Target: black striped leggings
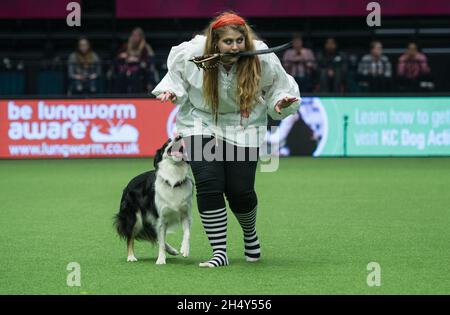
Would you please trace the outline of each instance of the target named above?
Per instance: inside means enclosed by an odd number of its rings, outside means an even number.
[[[258,148],[248,148],[238,147],[224,141],[219,140],[209,136],[192,136],[183,138],[189,161],[194,176],[197,193],[197,202],[199,211],[201,212],[224,208],[225,206],[225,196],[231,209],[235,213],[247,213],[253,210],[257,204],[257,196],[254,189],[255,176],[259,152]]]

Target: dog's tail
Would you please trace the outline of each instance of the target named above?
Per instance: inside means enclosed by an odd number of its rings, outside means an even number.
[[[137,221],[137,210],[133,204],[132,199],[130,195],[126,189],[124,189],[120,203],[119,211],[114,217],[114,226],[117,232],[120,237],[127,240],[133,237],[133,234],[137,232],[135,229]]]
[[[128,240],[132,238],[139,240],[146,240],[152,242],[156,242],[157,238],[156,232],[152,225],[148,223],[145,219],[143,221],[142,215],[140,211],[135,205],[132,201],[131,197],[125,189],[121,199],[119,212],[115,215],[113,219],[115,228],[119,236],[123,239]]]

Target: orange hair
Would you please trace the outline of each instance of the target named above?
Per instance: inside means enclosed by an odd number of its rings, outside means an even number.
[[[258,56],[249,56],[247,57],[239,57],[237,64],[237,87],[235,94],[242,116],[247,117],[257,103],[257,96],[259,89],[259,83],[261,76],[261,66]],[[204,34],[207,38],[204,53],[209,54],[219,53],[217,44],[222,34],[229,28],[239,32],[243,35],[245,39],[246,51],[255,51],[255,46],[253,40],[258,38],[249,25],[243,19],[231,12],[227,12],[222,14],[211,22],[205,30]],[[203,93],[205,101],[211,108],[215,124],[218,120],[219,96],[218,67],[203,72]],[[228,23],[233,20],[231,24],[227,25],[221,23]],[[234,20],[237,16],[238,25]],[[245,23],[239,24],[241,20]]]

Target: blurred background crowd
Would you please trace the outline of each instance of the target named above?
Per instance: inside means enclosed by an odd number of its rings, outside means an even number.
[[[48,19],[0,19],[0,95],[42,95],[147,94],[167,72],[166,61],[171,47],[200,33],[208,22],[209,18],[116,19],[114,1],[83,1],[82,27],[60,27],[61,21]],[[399,17],[383,17],[382,27],[367,27],[365,16],[355,17],[338,17],[297,17],[275,18],[265,17],[247,18],[258,34],[270,47],[292,41],[292,48],[278,54],[285,70],[293,76],[299,84],[302,93],[331,94],[341,95],[367,93],[421,93],[450,91],[445,69],[450,67],[450,29],[447,17],[431,16]]]

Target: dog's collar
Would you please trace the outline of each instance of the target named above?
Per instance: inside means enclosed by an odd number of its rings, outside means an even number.
[[[165,179],[161,176],[160,176],[164,183],[165,183],[172,188],[174,188],[182,186],[188,179],[187,177],[183,180],[176,182],[175,185],[172,185],[169,181]]]

